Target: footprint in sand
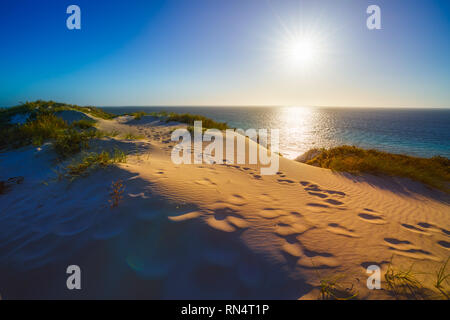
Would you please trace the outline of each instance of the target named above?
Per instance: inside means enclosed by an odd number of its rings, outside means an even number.
[[[437,243],[444,248],[449,249],[450,249],[450,242],[445,241],[441,240],[443,241],[438,241]]]
[[[321,198],[325,198],[329,197],[325,194],[317,192],[309,192],[307,193],[313,196],[315,196]]]
[[[327,228],[326,230],[330,232],[335,234],[344,236],[352,238],[355,238],[360,237],[351,229],[349,229],[340,225],[336,223],[330,223]]]
[[[239,194],[234,194],[227,199],[227,203],[238,206],[242,206],[246,204],[247,203],[246,198]]]
[[[308,250],[305,246],[303,249],[304,255],[298,260],[297,264],[302,267],[307,268],[318,268],[322,269],[329,268],[333,268],[338,267],[340,263],[335,257],[335,256],[330,253],[326,252],[321,252],[312,250]]]
[[[293,184],[294,182],[293,180],[287,179],[277,179],[278,182],[282,184]]]
[[[406,224],[401,224],[401,226],[405,228],[409,231],[420,234],[425,235],[431,235],[422,229],[417,227],[416,227],[412,225]]]
[[[296,236],[300,235],[305,232],[311,228],[303,224],[299,223],[278,223],[275,228],[275,234],[276,234],[281,237],[285,237],[294,235]]]
[[[397,247],[401,249],[405,249],[409,248],[412,243],[410,241],[406,240],[401,240],[394,238],[384,238],[384,241],[388,243],[388,244],[397,248]]]
[[[320,188],[317,184],[312,184],[306,181],[300,181],[300,184],[304,186],[304,190],[308,192],[308,194],[322,199],[326,199],[324,201],[329,204],[336,206],[340,206],[344,204],[343,202],[335,199],[329,198],[327,197],[332,196],[337,196],[340,198],[344,197],[346,195],[344,192],[333,190],[324,190]]]
[[[322,252],[311,250],[306,247],[302,243],[296,235],[290,235],[286,236],[282,236],[283,241],[281,245],[281,251],[284,255],[287,260],[296,265],[305,268],[333,268],[339,265],[339,263],[335,257],[331,254],[327,252]]]
[[[212,211],[218,220],[222,220],[226,218],[227,216],[232,215],[239,217],[241,216],[241,215],[238,210],[238,209],[233,208],[233,206],[221,203],[214,204],[211,208],[210,212]]]
[[[361,213],[357,215],[364,221],[375,224],[385,224],[386,222],[381,216],[365,213]]]
[[[201,180],[196,180],[195,183],[203,186],[213,186],[217,185],[216,183],[208,178],[204,178]]]
[[[319,185],[309,185],[308,187],[304,188],[307,192],[308,191],[319,192],[324,191],[317,186]]]
[[[338,195],[343,197],[346,196],[346,193],[340,191],[330,190],[325,190],[323,191],[331,195]]]
[[[440,228],[432,224],[424,222],[420,222],[416,224],[422,228],[427,229],[427,231],[434,232],[438,233],[441,232],[446,235],[450,235],[450,231],[447,230],[443,228]]]
[[[299,212],[296,211],[292,211],[289,213],[295,217],[303,217],[303,215]]]
[[[233,232],[239,229],[248,227],[247,221],[243,219],[239,211],[231,207],[224,204],[219,203],[214,206],[212,210],[212,215],[206,219],[206,223],[210,226],[218,230],[226,232]]]
[[[401,240],[394,238],[384,238],[384,240],[389,249],[395,252],[400,255],[401,255],[415,259],[422,260],[426,259],[429,260],[439,261],[440,259],[434,256],[429,252],[419,248],[414,245],[414,244],[407,240]]]
[[[340,201],[333,199],[327,199],[324,201],[333,205],[343,205],[344,203]]]
[[[331,208],[327,205],[325,204],[310,202],[312,203],[308,203],[305,205],[309,208],[308,209],[314,212],[320,213],[321,212],[325,212],[325,210]]]
[[[265,218],[272,219],[277,218],[281,216],[289,214],[285,211],[280,209],[272,208],[265,208],[257,214],[261,215],[260,216]]]

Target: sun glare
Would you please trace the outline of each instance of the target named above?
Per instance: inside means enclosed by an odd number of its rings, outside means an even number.
[[[298,37],[300,38],[293,39],[287,42],[284,49],[287,62],[292,65],[298,67],[306,67],[311,65],[317,62],[318,56],[318,49],[317,45],[315,41],[309,37]]]
[[[314,73],[324,66],[331,53],[329,29],[326,21],[321,21],[317,18],[313,19],[303,19],[301,17],[293,19],[284,19],[278,18],[279,26],[272,36],[268,45],[274,46],[270,49],[275,52],[274,58],[278,60],[278,67],[282,70],[286,70],[290,73],[297,74],[309,74]]]

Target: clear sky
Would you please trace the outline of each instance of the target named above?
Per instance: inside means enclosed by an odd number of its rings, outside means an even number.
[[[138,0],[0,0],[0,106],[15,105],[22,101],[42,99],[85,105],[111,106],[132,105],[313,105],[317,106],[450,107],[450,1],[416,0],[183,0],[164,1]],[[66,7],[76,3],[81,9],[81,30],[68,30],[66,26]],[[369,30],[366,26],[366,7],[376,3],[381,9],[381,30]]]

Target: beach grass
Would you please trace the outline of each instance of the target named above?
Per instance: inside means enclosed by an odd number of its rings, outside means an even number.
[[[80,129],[89,129],[95,127],[95,125],[96,121],[94,120],[80,119],[82,120],[74,121],[71,125],[72,127]]]
[[[84,149],[87,149],[89,146],[89,141],[92,137],[84,132],[79,132],[73,129],[68,129],[61,134],[57,135],[53,142],[53,148],[61,158],[66,158],[79,152]]]
[[[127,140],[139,140],[144,138],[145,137],[141,135],[137,135],[133,133],[129,132],[130,133],[126,133],[123,138]]]
[[[391,259],[384,277],[389,291],[397,298],[404,297],[412,298],[417,299],[423,297],[423,287],[420,281],[416,278],[417,274],[413,270],[413,264],[406,270],[394,269],[392,265],[392,259]]]
[[[52,142],[53,148],[60,158],[64,159],[77,153],[89,147],[89,141],[94,138],[100,139],[109,134],[102,132],[95,128],[96,120],[90,119],[82,119],[74,122],[70,125],[56,113],[61,111],[79,109],[83,110],[83,112],[101,114],[100,109],[88,107],[88,108],[56,103],[51,101],[39,101],[28,103],[15,107],[9,108],[0,112],[0,149],[13,148],[17,148],[29,145],[40,146],[48,141]],[[13,124],[9,123],[9,119],[16,114],[25,114],[29,116],[24,124]]]
[[[113,152],[103,151],[99,153],[92,152],[85,155],[79,160],[75,161],[68,165],[65,176],[72,179],[86,175],[90,171],[96,168],[105,167],[112,164],[119,163],[125,163],[127,158],[126,154],[121,150],[116,148]]]
[[[141,120],[143,116],[147,115],[146,112],[142,111],[138,111],[140,112],[136,112],[131,115],[135,117],[133,118],[136,120]]]
[[[353,288],[353,284],[349,283],[345,281],[345,275],[339,275],[330,278],[320,279],[320,300],[349,300],[357,298],[358,292]]]
[[[385,152],[372,149],[364,149],[353,146],[343,146],[327,149],[312,149],[302,156],[300,161],[310,165],[331,169],[336,171],[353,173],[355,174],[368,173],[376,175],[383,175],[404,177],[421,182],[429,186],[446,192],[450,192],[450,160],[444,157],[438,156],[430,158],[423,158]]]
[[[178,122],[187,124],[191,126],[193,126],[195,121],[202,121],[202,127],[205,128],[213,128],[221,130],[224,130],[229,128],[227,124],[223,122],[218,122],[204,116],[191,114],[187,113],[181,114],[171,113],[166,117],[166,122]]]
[[[446,270],[448,264],[450,260],[450,256],[442,265],[436,273],[435,286],[436,290],[437,288],[441,294],[448,300],[450,300],[450,289],[449,291],[450,283],[450,274]]]
[[[38,114],[34,120],[28,121],[22,125],[3,125],[0,129],[0,148],[9,146],[12,147],[19,147],[31,144],[38,146],[42,145],[46,140],[55,138],[65,130],[68,129],[68,124],[63,119],[59,118],[52,114]]]

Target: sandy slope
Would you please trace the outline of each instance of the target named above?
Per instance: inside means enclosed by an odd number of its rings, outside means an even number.
[[[359,291],[359,298],[376,299],[390,297],[385,290],[370,291],[366,287],[366,267],[371,264],[381,265],[383,273],[392,255],[395,267],[407,269],[413,263],[416,272],[434,272],[450,254],[449,197],[406,180],[347,176],[281,158],[279,172],[272,176],[261,176],[259,166],[226,164],[176,165],[171,161],[170,152],[174,143],[170,141],[170,132],[181,124],[166,125],[149,116],[140,121],[123,118],[116,120],[99,120],[98,125],[102,130],[139,133],[148,139],[137,141],[105,140],[95,147],[105,147],[118,144],[130,153],[127,163],[96,172],[72,183],[54,180],[51,150],[36,151],[32,148],[0,154],[1,180],[15,176],[25,176],[24,183],[16,186],[6,195],[0,196],[0,294],[5,298],[39,297],[86,298],[268,298],[280,299],[317,298],[320,279],[341,275]],[[65,290],[65,266],[78,263],[83,271],[83,290],[76,292]],[[110,183],[122,179],[127,190],[119,207],[111,210],[108,205]],[[433,275],[417,275],[428,287],[432,287]]]

